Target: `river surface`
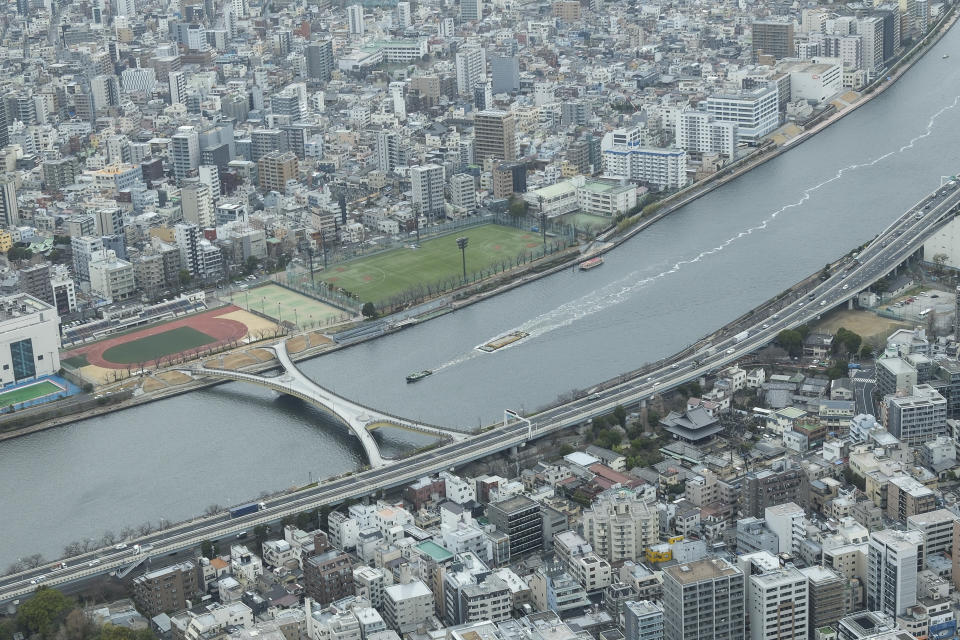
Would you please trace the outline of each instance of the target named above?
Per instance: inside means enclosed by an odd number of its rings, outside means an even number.
[[[814,138],[674,213],[607,255],[603,267],[586,272],[567,270],[400,333],[302,363],[303,370],[325,387],[366,404],[422,421],[468,428],[500,418],[504,408],[531,410],[554,400],[561,393],[590,385],[678,351],[872,237],[939,184],[940,176],[960,172],[960,64],[960,30],[954,29],[890,90]],[[355,468],[364,460],[358,443],[308,404],[258,388],[232,383],[0,443],[0,567],[36,551],[55,558],[66,543],[150,521],[187,519],[213,504],[229,505]],[[472,349],[506,331],[529,331],[530,338],[490,355]],[[378,435],[388,455],[411,447],[413,434]],[[429,367],[437,372],[413,386],[405,384],[404,375]]]

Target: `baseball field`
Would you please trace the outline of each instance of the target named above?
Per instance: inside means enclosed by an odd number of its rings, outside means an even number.
[[[468,275],[489,269],[504,262],[512,262],[518,255],[538,251],[542,245],[540,234],[505,226],[491,224],[467,229],[457,233],[423,241],[418,248],[400,248],[341,264],[330,268],[321,278],[328,283],[356,294],[361,301],[383,302],[418,285],[433,285],[445,281],[458,281],[462,276],[461,252],[457,244],[457,237],[467,237],[466,268]]]

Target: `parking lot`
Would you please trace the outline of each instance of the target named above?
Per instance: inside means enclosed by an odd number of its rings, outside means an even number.
[[[913,294],[888,302],[881,308],[898,315],[905,321],[913,323],[924,323],[928,321],[929,314],[934,313],[938,323],[948,323],[954,313],[956,297],[954,293],[931,289],[926,289],[918,293]]]

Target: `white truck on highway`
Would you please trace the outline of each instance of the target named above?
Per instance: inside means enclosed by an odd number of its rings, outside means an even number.
[[[734,342],[737,343],[741,342],[749,337],[749,331],[742,331],[734,336]]]

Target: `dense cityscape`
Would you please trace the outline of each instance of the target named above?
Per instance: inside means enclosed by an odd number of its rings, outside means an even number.
[[[956,126],[934,129],[960,102],[950,41],[955,3],[914,0],[869,3],[362,0],[357,4],[287,0],[14,0],[0,16],[0,451],[16,478],[0,501],[0,640],[949,640],[960,637],[960,192],[955,157],[918,162],[923,178],[881,164],[934,140],[951,142]],[[616,346],[631,331],[662,347],[642,351],[623,341],[626,365],[586,365],[575,389],[545,360],[518,407],[511,358],[564,328],[748,237],[852,171],[874,167],[887,171],[857,196],[869,217],[823,202],[855,239],[819,263],[787,270],[758,256],[750,271],[780,283],[720,308],[693,332],[664,320],[609,321],[590,334]],[[760,193],[723,191],[763,171],[798,179],[798,202],[769,199],[760,218],[731,221],[716,241],[700,220],[669,231],[707,242],[682,255],[631,254],[629,271],[615,271],[627,251],[717,192],[732,211]],[[863,136],[864,157],[821,158],[826,175],[783,168],[802,144],[840,137],[858,115],[871,119],[922,64],[939,78],[924,110]],[[75,450],[97,424],[112,420],[136,435],[133,446],[104,449],[80,465],[109,468],[121,457],[143,461],[134,477],[86,483],[72,467],[43,468],[17,446]],[[306,426],[297,436],[304,451],[326,450],[323,458],[300,464],[265,423],[239,454],[203,429],[251,426],[255,406]],[[172,500],[193,505],[165,518],[149,469],[173,449],[202,449],[200,469],[167,468],[191,488]],[[463,336],[484,335],[464,352],[438,332],[411,358],[396,339],[440,326],[446,317]],[[464,381],[451,383],[450,370],[472,361],[486,363],[483,417]],[[486,304],[512,296],[520,314],[488,330],[478,318]],[[564,276],[572,296],[552,308],[528,290]],[[399,406],[369,360],[418,401]],[[285,473],[260,486],[240,479],[278,461]],[[66,500],[55,505],[30,475],[47,476]],[[186,422],[196,441],[166,435],[167,422]],[[371,382],[362,394],[332,377],[333,372]],[[904,185],[904,198],[882,201],[885,181]],[[147,506],[128,514],[116,496]],[[687,297],[716,295],[707,282]]]

